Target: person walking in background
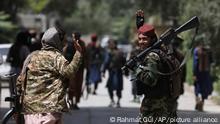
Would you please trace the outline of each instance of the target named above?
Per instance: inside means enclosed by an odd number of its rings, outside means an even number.
[[[130,77],[132,85],[132,89],[131,89],[133,97],[133,98],[132,102],[136,102],[139,103],[140,102],[140,98],[142,94],[140,95],[139,95],[137,87],[135,80],[135,75],[134,77],[135,73],[132,71],[128,72],[130,73]],[[128,58],[130,59],[137,55],[139,52],[140,54],[140,50],[138,48],[138,40],[135,40],[133,44],[132,45],[132,50]]]
[[[31,44],[30,48],[31,52],[38,50],[40,50],[42,48],[41,39],[43,36],[44,32],[40,32],[38,35],[37,32],[32,31],[32,36],[31,34],[32,38],[31,37],[32,41],[31,39]]]
[[[44,34],[42,38],[42,49],[39,51],[32,52],[25,61],[23,66],[22,71],[17,80],[17,85],[16,83],[18,93],[21,94],[21,102],[25,120],[26,124],[62,124],[62,112],[68,111],[67,106],[65,100],[65,95],[67,91],[68,86],[68,82],[65,82],[67,79],[76,74],[80,66],[82,49],[78,42],[79,41],[74,41],[74,47],[76,51],[72,60],[70,63],[66,60],[62,54],[63,48],[66,43],[66,35],[63,29],[59,27],[52,27],[47,30]]]
[[[99,43],[97,43],[98,38],[96,34],[93,34],[91,37],[91,41],[88,45],[86,49],[86,67],[87,71],[86,76],[86,81],[87,93],[90,93],[91,91],[91,86],[93,85],[94,87],[92,91],[93,94],[96,95],[96,91],[98,87],[98,85],[101,81],[101,67],[103,60],[103,51]]]
[[[3,62],[3,57],[1,53],[0,54],[0,65],[3,64],[4,60]]]
[[[23,65],[23,63],[26,58],[30,53],[29,47],[30,43],[29,45],[30,36],[28,32],[26,31],[21,31],[17,34],[15,43],[13,44],[9,51],[6,61],[10,63],[11,67],[11,71],[9,72],[17,74],[17,77],[20,73]]]
[[[174,56],[178,59],[179,62],[183,62],[184,60],[184,56],[180,49],[181,44],[183,41],[183,39],[177,36],[178,37],[176,37],[171,41],[172,49],[173,47],[173,52]],[[181,69],[182,70],[181,73],[181,94],[184,94],[184,85],[186,78],[186,64],[184,64]]]
[[[76,73],[76,74],[72,76],[69,80],[69,92],[68,90],[69,98],[72,109],[74,109],[78,110],[79,108],[77,104],[80,102],[81,93],[82,93],[83,76],[84,72],[86,58],[85,60],[85,54],[86,50],[84,41],[82,40],[81,39],[81,34],[78,32],[74,32],[76,33],[73,33],[75,41],[78,40],[80,47],[81,45],[82,51],[82,63],[79,68],[79,69]],[[67,48],[64,52],[65,58],[70,62],[71,62],[76,51],[72,42],[68,42],[68,44]]]
[[[203,111],[204,102],[212,92],[213,91],[213,87],[211,78],[210,73],[210,66],[211,68],[212,59],[211,52],[209,48],[204,46],[203,41],[205,39],[200,36],[197,40],[198,43],[195,48],[193,52],[193,75],[195,90],[196,102],[195,109],[199,111]]]
[[[109,72],[109,76],[107,81],[107,85],[106,86],[108,90],[109,96],[111,100],[109,107],[113,107],[116,105],[116,107],[120,107],[120,100],[122,96],[123,84],[123,74],[121,69],[125,63],[126,62],[126,58],[124,57],[122,52],[117,48],[117,42],[111,39],[108,42],[108,48],[110,48],[106,51],[105,56],[104,62],[101,71],[102,69],[102,73],[103,77],[105,74],[105,70],[108,70]],[[115,104],[114,97],[114,91],[116,91],[116,94],[118,99],[116,104]]]

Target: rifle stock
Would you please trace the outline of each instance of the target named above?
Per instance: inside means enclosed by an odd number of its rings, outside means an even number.
[[[199,21],[198,16],[197,18],[196,16],[192,18],[188,21],[175,30],[175,33],[178,34],[187,30],[189,30],[195,28],[199,26]]]

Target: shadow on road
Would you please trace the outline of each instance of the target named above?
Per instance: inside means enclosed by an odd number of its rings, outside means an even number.
[[[139,108],[133,107],[135,108],[124,108],[126,107],[119,108],[99,107],[83,107],[79,110],[73,110],[68,113],[64,114],[64,124],[112,124],[121,123],[138,124],[136,121],[138,117],[139,113]],[[199,123],[204,124],[204,123],[209,124],[213,122],[218,123],[220,122],[220,113],[201,112],[193,111],[187,111],[182,110],[178,111],[178,121],[182,123],[189,124],[194,124],[195,122]],[[2,120],[3,115],[10,109],[7,108],[1,108],[0,113],[0,117]],[[13,124],[12,119],[9,124]],[[210,122],[205,122],[205,121],[209,121]]]

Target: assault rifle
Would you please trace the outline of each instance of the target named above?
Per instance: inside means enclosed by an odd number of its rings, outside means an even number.
[[[177,35],[178,34],[185,31],[195,28],[197,28],[199,25],[199,21],[198,16],[197,18],[196,16],[192,18],[182,25],[180,26],[176,29],[171,28],[164,32],[154,44],[150,47],[149,47],[140,53],[136,56],[127,61],[125,65],[122,68],[123,72],[124,72],[128,69],[132,70],[133,72],[136,66],[137,66],[137,62],[140,62],[147,53],[153,49],[158,47],[162,44],[166,44],[165,45],[169,44],[171,40],[175,38]]]
[[[24,119],[22,114],[21,113],[22,106],[20,102],[20,96],[17,92],[16,85],[16,76],[17,78],[16,74],[9,74],[4,77],[9,78],[9,83],[10,83],[9,87],[11,96],[10,97],[6,97],[5,100],[6,101],[10,102],[12,103],[12,107],[11,108],[4,116],[2,120],[2,124],[7,124],[10,118],[11,119],[13,116],[16,122],[16,124],[24,124]]]

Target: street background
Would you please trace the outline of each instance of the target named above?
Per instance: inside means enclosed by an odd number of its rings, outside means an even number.
[[[18,32],[29,33],[25,41],[18,41],[25,44],[33,50],[34,46],[41,41],[41,36],[47,29],[60,23],[63,27],[70,39],[73,32],[80,32],[86,44],[90,43],[92,34],[97,34],[98,40],[102,47],[106,48],[108,39],[114,39],[126,57],[131,52],[132,46],[137,39],[137,35],[136,18],[135,13],[140,9],[144,11],[145,23],[150,24],[154,26],[158,37],[165,31],[170,28],[176,29],[194,16],[198,17],[200,24],[196,38],[201,38],[208,51],[212,53],[213,61],[210,72],[212,79],[214,88],[212,95],[220,102],[220,41],[220,0],[147,0],[61,0],[1,0],[0,9],[0,64],[0,75],[8,74],[10,70],[10,64],[6,62],[8,52],[11,47],[15,43]],[[82,98],[79,106],[81,110],[75,111],[70,111],[70,113],[64,115],[64,120],[65,124],[105,124],[110,123],[119,117],[137,118],[139,111],[140,103],[136,103],[132,102],[133,97],[131,94],[131,84],[128,78],[124,78],[124,88],[121,103],[122,108],[108,108],[110,101],[107,91],[105,87],[107,76],[100,84],[96,95],[90,95],[87,100]],[[199,121],[209,117],[220,123],[220,107],[213,102],[211,97],[205,101],[204,112],[198,112],[194,110],[195,102],[193,87],[193,58],[192,56],[186,61],[187,71],[185,93],[179,99],[178,114],[180,118],[185,119],[191,118]],[[9,103],[4,102],[4,98],[9,96],[8,82],[0,82],[0,120],[9,108]],[[187,52],[191,43],[194,36],[195,30],[193,29],[177,35],[184,40],[180,44],[179,49],[184,54]],[[22,50],[16,49],[16,55]],[[193,123],[192,121],[187,123]]]

